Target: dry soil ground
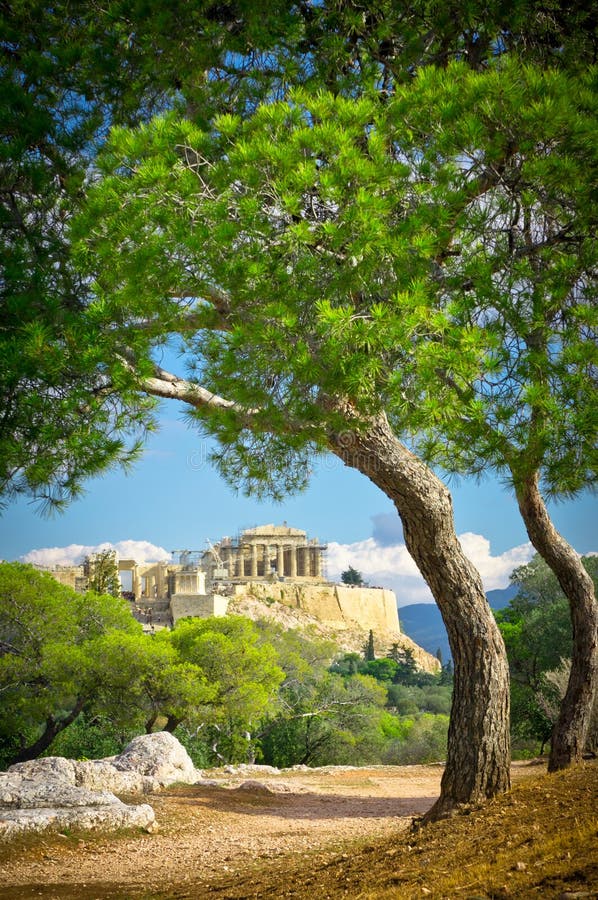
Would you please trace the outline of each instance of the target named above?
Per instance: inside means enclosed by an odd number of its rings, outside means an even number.
[[[97,898],[220,898],[383,898],[507,898],[598,897],[596,765],[587,765],[567,775],[546,776],[540,767],[517,763],[513,771],[514,791],[466,815],[412,832],[412,820],[428,810],[437,795],[441,773],[440,766],[380,767],[361,769],[326,769],[269,775],[217,775],[218,786],[177,786],[150,797],[160,827],[155,834],[125,832],[115,835],[65,834],[23,839],[0,848],[0,899],[49,898],[56,900],[93,900]],[[254,784],[241,786],[250,777]]]

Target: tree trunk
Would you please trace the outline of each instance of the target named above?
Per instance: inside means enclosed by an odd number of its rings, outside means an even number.
[[[554,573],[569,603],[572,623],[573,649],[570,676],[565,696],[561,704],[559,717],[554,728],[548,769],[555,772],[581,760],[588,731],[592,709],[598,683],[598,609],[593,582],[577,554],[557,531],[551,521],[538,486],[538,475],[534,474],[517,489],[518,505],[532,544]]]
[[[403,524],[406,545],[431,590],[440,610],[447,630],[454,663],[454,690],[449,728],[447,758],[438,801],[424,819],[428,821],[449,815],[461,805],[479,802],[510,788],[509,673],[504,643],[486,598],[479,574],[464,554],[455,533],[450,492],[430,469],[398,440],[385,416],[381,414],[371,421],[367,428],[335,434],[330,437],[330,448],[348,465],[362,472],[393,501]]]
[[[155,723],[158,717],[157,714],[154,714],[146,721],[145,726],[145,734],[151,734]]]
[[[79,698],[70,713],[61,719],[57,720],[52,716],[47,717],[45,729],[39,739],[29,746],[23,749],[11,759],[10,765],[35,759],[43,752],[48,749],[55,737],[75,720],[82,710],[85,704],[85,699]]]

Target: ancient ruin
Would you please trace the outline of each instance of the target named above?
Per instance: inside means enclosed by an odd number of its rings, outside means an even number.
[[[259,526],[243,531],[238,538],[224,537],[216,545],[211,545],[201,558],[202,565],[211,581],[224,580],[242,582],[261,580],[275,581],[288,578],[294,581],[323,581],[323,562],[326,545],[321,545],[317,538],[309,539],[305,531],[289,527],[285,524],[280,526],[270,525]]]
[[[147,631],[174,625],[178,620],[187,617],[225,616],[230,613],[269,618],[284,622],[315,624],[330,636],[335,635],[340,647],[359,647],[371,629],[381,649],[398,640],[415,653],[419,667],[431,671],[437,670],[439,662],[401,633],[394,592],[388,589],[338,584],[328,581],[325,575],[325,545],[302,530],[284,525],[267,524],[246,529],[236,537],[224,537],[204,550],[172,550],[173,560],[141,564],[132,559],[116,560],[125,598],[131,602],[131,611]],[[51,572],[57,579],[82,592],[88,588],[83,566],[55,567]]]

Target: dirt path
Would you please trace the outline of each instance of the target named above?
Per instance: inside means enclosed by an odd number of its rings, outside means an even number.
[[[66,834],[23,839],[0,848],[0,897],[15,900],[38,897],[66,900],[90,900],[94,898],[181,897],[227,896],[226,882],[251,881],[251,873],[265,866],[282,871],[297,858],[311,858],[321,864],[349,850],[352,845],[403,831],[431,806],[438,793],[441,774],[439,765],[358,769],[330,768],[273,775],[252,773],[232,776],[218,773],[216,785],[173,787],[148,798],[155,810],[159,829],[153,834],[131,832],[115,835]],[[527,770],[523,767],[514,771],[515,780],[526,776]]]

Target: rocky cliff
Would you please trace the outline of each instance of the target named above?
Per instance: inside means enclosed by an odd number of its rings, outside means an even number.
[[[376,655],[383,658],[394,643],[405,649],[410,649],[419,668],[428,672],[439,672],[440,665],[436,657],[427,652],[406,635],[400,632],[395,596],[391,590],[368,588],[352,588],[338,585],[281,583],[269,584],[256,582],[236,587],[236,593],[230,600],[227,613],[242,615],[254,620],[264,619],[276,622],[286,628],[305,628],[310,626],[318,634],[335,642],[343,652],[361,652],[366,644],[370,629],[373,633]]]

